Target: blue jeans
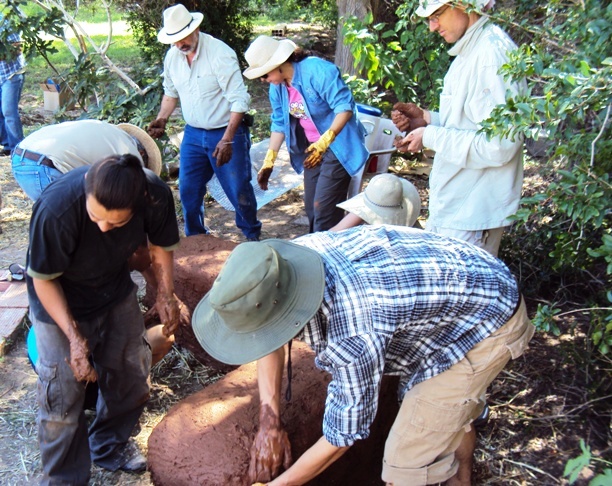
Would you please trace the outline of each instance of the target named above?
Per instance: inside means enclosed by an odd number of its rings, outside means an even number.
[[[241,125],[236,132],[232,146],[232,157],[229,162],[220,167],[216,167],[216,160],[212,155],[218,143],[225,132],[225,128],[210,130],[201,129],[186,125],[180,153],[179,190],[185,223],[185,236],[207,233],[204,223],[204,207],[203,202],[207,184],[215,174],[226,195],[236,210],[236,224],[247,238],[258,238],[261,231],[261,222],[257,220],[257,205],[251,181],[250,140],[248,129]]]
[[[45,188],[52,182],[64,174],[58,170],[41,164],[40,160],[45,157],[42,153],[39,161],[34,161],[24,158],[20,155],[13,153],[12,158],[12,168],[14,176],[16,180],[24,192],[34,201],[38,199]]]
[[[39,443],[43,474],[41,485],[87,485],[92,460],[100,466],[113,471],[120,467],[115,453],[127,442],[141,414],[149,395],[148,377],[151,364],[151,350],[146,338],[144,322],[134,287],[130,295],[98,317],[85,321],[79,321],[79,330],[88,341],[92,362],[98,376],[99,392],[95,419],[88,429],[83,407],[85,396],[85,383],[77,382],[67,361],[70,355],[69,341],[56,323],[39,320],[31,311],[30,316],[35,330],[38,353],[36,368],[38,375],[37,389],[39,436]]]
[[[0,85],[0,142],[4,147],[5,150],[13,150],[17,145],[24,138],[23,133],[22,125],[19,114],[19,109],[18,105],[20,98],[25,77],[24,74],[16,74]]]

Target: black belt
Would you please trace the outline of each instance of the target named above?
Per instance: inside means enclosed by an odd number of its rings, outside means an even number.
[[[14,155],[22,156],[22,158],[32,161],[38,162],[42,165],[53,168],[56,168],[51,159],[41,154],[23,149],[19,147],[16,147],[13,152]]]

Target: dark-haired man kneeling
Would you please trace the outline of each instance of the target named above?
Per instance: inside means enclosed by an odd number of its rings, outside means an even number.
[[[151,361],[151,351],[145,337],[144,321],[136,296],[136,287],[129,276],[128,260],[142,241],[148,238],[153,268],[158,284],[156,305],[167,334],[172,334],[179,323],[179,306],[173,290],[173,249],[178,245],[179,235],[172,194],[167,185],[152,172],[144,168],[134,155],[117,155],[103,159],[92,166],[74,169],[49,186],[35,203],[31,220],[27,267],[30,317],[35,329],[39,356],[37,367],[38,376],[39,438],[43,476],[41,484],[86,484],[90,476],[91,459],[100,466],[112,470],[143,471],[147,465],[145,459],[129,438],[149,396],[148,378]],[[99,386],[96,417],[88,430],[83,409],[86,382],[97,381]]]

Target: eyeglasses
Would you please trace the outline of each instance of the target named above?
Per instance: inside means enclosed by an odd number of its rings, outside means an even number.
[[[270,73],[267,73],[265,74],[261,76],[260,75],[260,79],[265,80],[268,78],[269,74]]]
[[[429,26],[430,24],[431,23],[438,24],[440,18],[447,9],[451,8],[450,4],[442,7],[435,12],[430,16],[424,19],[425,24]]]

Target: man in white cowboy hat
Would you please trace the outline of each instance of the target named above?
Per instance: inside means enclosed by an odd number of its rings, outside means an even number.
[[[257,204],[251,183],[250,138],[248,127],[243,123],[243,116],[249,107],[250,97],[243,82],[235,52],[223,42],[199,31],[199,26],[203,19],[203,13],[189,11],[181,4],[167,8],[163,14],[163,27],[158,34],[158,40],[165,44],[171,44],[164,61],[164,93],[157,118],[149,125],[148,131],[155,139],[164,135],[167,122],[180,100],[182,112],[186,125],[180,151],[179,188],[187,236],[208,233],[204,220],[203,200],[208,183],[215,174],[236,212],[236,224],[248,240],[258,240],[261,232],[261,223],[257,218]]]
[[[216,359],[236,365],[258,360],[260,416],[264,416],[251,450],[250,480],[274,484],[305,484],[329,466],[357,441],[367,437],[377,409],[382,374],[399,374],[401,407],[386,443],[381,477],[387,484],[416,486],[447,481],[454,485],[469,485],[475,436],[471,424],[483,408],[482,393],[508,361],[522,354],[534,332],[514,277],[503,263],[481,249],[458,240],[410,228],[364,225],[341,232],[319,232],[301,237],[291,242],[273,240],[239,245],[229,257],[211,289],[194,310],[192,325],[201,346]],[[323,436],[275,480],[283,463],[290,456],[289,443],[281,422],[281,381],[285,359],[285,345],[295,338],[305,341],[315,350],[315,365],[331,374],[323,421]]]
[[[391,117],[400,130],[409,132],[397,145],[401,151],[418,152],[425,147],[436,151],[430,179],[429,217],[426,226],[427,230],[468,241],[497,255],[504,228],[511,224],[510,216],[518,210],[523,180],[522,153],[523,138],[519,135],[513,139],[496,136],[489,140],[484,133],[478,133],[482,121],[489,117],[494,107],[505,103],[506,95],[516,97],[527,92],[524,80],[517,82],[508,80],[499,72],[502,65],[508,62],[510,52],[518,48],[503,30],[492,23],[482,12],[493,6],[494,0],[422,0],[415,14],[425,19],[431,32],[436,32],[452,45],[449,54],[456,57],[444,79],[439,112],[424,110],[413,104],[397,104]],[[410,124],[416,121],[416,128]]]
[[[41,485],[83,485],[88,483],[91,462],[113,471],[142,472],[146,467],[146,460],[130,437],[149,396],[148,380],[152,357],[137,296],[137,287],[130,278],[128,260],[140,243],[148,240],[157,282],[156,306],[167,335],[173,334],[179,323],[180,312],[173,285],[173,249],[180,243],[173,197],[170,189],[154,172],[142,168],[141,161],[131,153],[106,157],[91,166],[77,167],[50,184],[33,206],[27,261],[27,282],[30,317],[36,332],[38,384],[37,388],[39,445],[43,474]],[[89,426],[83,411],[86,383],[97,381],[99,388],[95,418]]]
[[[407,226],[415,226],[421,209],[421,201],[418,191],[414,185],[408,181],[393,174],[379,174],[372,178],[365,190],[337,206],[347,211],[346,216],[329,231],[341,231],[364,223],[377,225],[384,224]]]
[[[126,123],[115,125],[97,120],[77,120],[46,126],[32,133],[19,143],[12,154],[12,169],[15,178],[23,190],[35,202],[47,186],[64,174],[78,167],[89,166],[102,159],[112,155],[132,154],[140,160],[143,166],[148,168],[158,175],[161,173],[162,157],[156,142],[143,130],[134,125]]]

